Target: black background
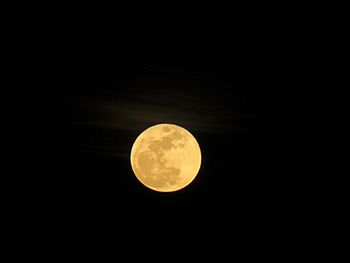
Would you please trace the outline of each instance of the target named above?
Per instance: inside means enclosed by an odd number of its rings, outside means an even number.
[[[84,243],[91,239],[115,242],[126,242],[126,237],[132,237],[132,242],[145,246],[154,240],[166,247],[169,237],[173,240],[180,239],[190,246],[191,242],[210,245],[228,239],[229,247],[239,243],[242,247],[251,242],[258,242],[259,246],[283,246],[278,241],[292,238],[298,235],[301,220],[300,209],[307,209],[302,205],[303,179],[296,169],[298,154],[296,134],[292,122],[295,111],[295,94],[290,51],[282,46],[277,47],[269,36],[263,35],[247,38],[233,34],[199,35],[188,35],[167,36],[136,35],[117,38],[107,46],[97,45],[93,53],[79,45],[60,51],[45,64],[47,91],[43,99],[47,109],[44,113],[44,132],[39,134],[45,143],[40,155],[42,161],[40,173],[45,179],[40,181],[39,211],[44,215],[41,221],[47,227],[49,236],[53,233],[66,242],[75,238]],[[132,145],[137,136],[148,127],[161,122],[175,123],[189,130],[198,140],[202,153],[202,166],[196,179],[186,189],[171,193],[160,193],[149,190],[138,182],[132,171],[129,156]]]

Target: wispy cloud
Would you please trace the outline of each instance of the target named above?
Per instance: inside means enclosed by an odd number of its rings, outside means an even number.
[[[243,119],[249,118],[249,114],[241,112],[232,106],[223,105],[220,100],[206,96],[207,94],[188,95],[183,92],[172,92],[167,91],[151,92],[140,92],[136,93],[132,96],[109,98],[84,98],[81,102],[80,106],[82,111],[93,112],[92,117],[83,121],[77,121],[76,123],[93,125],[123,130],[139,130],[157,123],[173,123],[181,125],[189,129],[201,132],[220,133],[239,131],[243,129],[242,122]]]

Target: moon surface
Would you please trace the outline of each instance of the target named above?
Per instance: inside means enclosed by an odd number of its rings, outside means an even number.
[[[147,187],[153,190],[161,192],[171,192],[179,190],[190,184],[194,179],[198,173],[201,163],[201,151],[198,143],[192,134],[185,129],[177,125],[164,123],[153,126],[143,131],[137,138],[133,144],[130,157],[132,169],[135,175],[140,182]]]

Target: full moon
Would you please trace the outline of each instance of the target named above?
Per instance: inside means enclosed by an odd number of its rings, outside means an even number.
[[[137,138],[133,144],[130,157],[132,169],[135,175],[140,182],[147,187],[153,190],[161,192],[171,192],[179,190],[189,185],[197,175],[201,164],[201,151],[198,143],[192,134],[182,127],[172,124],[158,124],[143,131]]]

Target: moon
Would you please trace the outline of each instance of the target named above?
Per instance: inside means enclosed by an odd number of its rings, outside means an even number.
[[[201,163],[201,153],[199,145],[194,136],[187,130],[179,126],[172,124],[165,123],[152,126],[142,132],[136,139],[132,147],[130,159],[133,172],[138,180],[145,186],[153,190],[160,192],[172,192],[182,189],[190,184],[195,178],[199,171]]]

